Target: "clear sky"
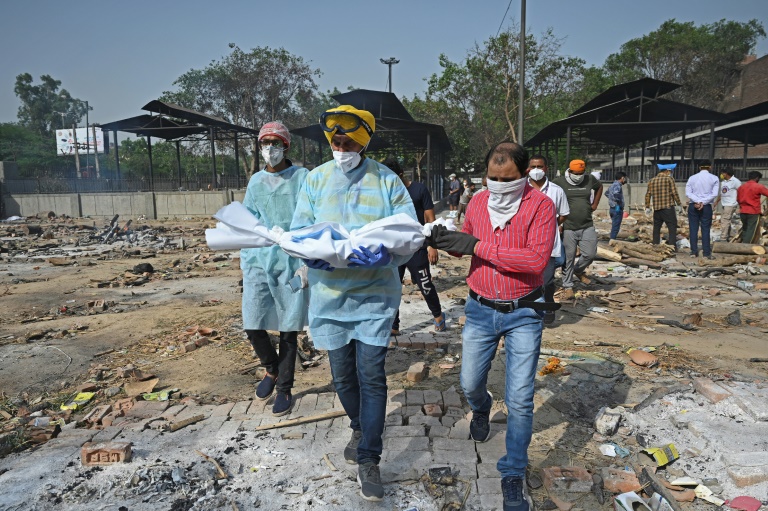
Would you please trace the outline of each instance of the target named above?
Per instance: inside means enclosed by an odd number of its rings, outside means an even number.
[[[385,90],[388,69],[378,59],[396,56],[401,62],[393,67],[393,92],[403,97],[425,92],[425,78],[440,70],[437,59],[442,52],[453,60],[460,60],[470,48],[496,34],[508,5],[509,0],[388,0],[377,2],[332,2],[313,0],[266,2],[259,0],[169,0],[97,1],[5,0],[0,13],[0,122],[15,121],[19,103],[13,92],[15,76],[26,71],[37,80],[45,73],[59,80],[74,97],[89,101],[92,108],[90,122],[108,122],[143,113],[139,108],[172,87],[173,80],[191,68],[201,68],[229,52],[228,43],[236,43],[245,51],[257,46],[282,47],[308,61],[324,73],[317,83],[322,90],[354,87]],[[580,0],[527,0],[527,28],[537,35],[550,26],[564,40],[563,52],[599,66],[627,40],[647,34],[669,18],[707,24],[724,18],[740,21],[756,18],[768,24],[768,0]],[[520,18],[520,0],[513,0],[506,20]],[[768,53],[768,41],[762,39],[757,49],[758,57]]]

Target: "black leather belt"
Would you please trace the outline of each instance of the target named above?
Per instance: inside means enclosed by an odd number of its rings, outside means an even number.
[[[508,301],[501,301],[491,300],[478,295],[476,292],[470,289],[469,293],[470,297],[483,305],[494,309],[503,313],[508,313],[513,311],[517,308],[531,308],[536,310],[555,311],[561,308],[561,303],[543,302],[537,302],[543,295],[541,287],[526,295],[516,300]]]

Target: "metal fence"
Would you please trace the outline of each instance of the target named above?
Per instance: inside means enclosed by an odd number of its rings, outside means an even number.
[[[244,188],[247,183],[244,176],[220,176],[217,180],[216,187],[212,186],[210,176],[204,176],[179,179],[155,179],[151,181],[144,179],[88,179],[66,178],[50,178],[46,177],[23,179],[7,180],[3,182],[3,193],[7,195],[20,194],[57,194],[80,193],[142,192],[160,191],[164,192],[177,191],[223,189],[237,189]]]

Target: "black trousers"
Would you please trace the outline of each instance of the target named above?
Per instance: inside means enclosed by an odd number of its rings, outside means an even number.
[[[400,281],[403,281],[405,270],[407,268],[411,276],[412,281],[417,284],[434,318],[438,318],[442,315],[442,311],[440,302],[437,291],[432,282],[428,257],[427,248],[423,247],[413,255],[411,259],[404,265],[398,266]],[[393,329],[399,329],[399,311],[398,309],[393,324]]]
[[[270,340],[269,336],[265,330],[246,330],[247,336],[255,352],[268,373],[272,375],[277,374],[276,385],[277,392],[288,393],[292,389],[294,382],[294,376],[297,353],[297,332],[280,332],[279,345],[279,354],[275,349]]]
[[[742,232],[741,243],[752,243],[752,241],[755,236],[755,232],[757,228],[760,215],[756,214],[747,214],[741,213],[740,217],[742,224]]]
[[[663,209],[655,210],[653,214],[653,225],[652,244],[660,244],[660,237],[662,224],[666,224],[668,232],[667,244],[676,247],[677,223],[677,219],[674,207]]]

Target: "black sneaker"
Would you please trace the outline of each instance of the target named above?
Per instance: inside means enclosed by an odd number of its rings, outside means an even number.
[[[269,374],[266,374],[262,381],[257,385],[256,391],[256,395],[257,399],[262,400],[267,400],[272,394],[274,390],[276,383],[276,378],[271,377]]]
[[[524,478],[517,478],[508,476],[501,479],[501,486],[503,498],[503,511],[530,511],[535,510],[531,499],[527,491],[527,487]]]
[[[378,465],[372,462],[368,462],[359,466],[357,480],[361,489],[360,494],[365,500],[372,501],[382,501],[384,494],[383,486],[382,484]]]
[[[715,260],[716,258],[715,256],[711,255],[706,255],[705,254],[704,259],[711,260]]]
[[[286,414],[290,412],[292,407],[292,396],[290,392],[286,393],[278,391],[275,400],[273,404],[272,412],[273,416],[281,416]]]
[[[358,446],[362,438],[362,431],[358,430],[353,430],[351,438],[346,446],[344,450],[344,455],[345,461],[349,464],[357,464],[357,452]]]
[[[554,323],[556,318],[555,313],[554,311],[546,311],[544,314],[543,320],[543,324],[546,325],[550,325]]]

